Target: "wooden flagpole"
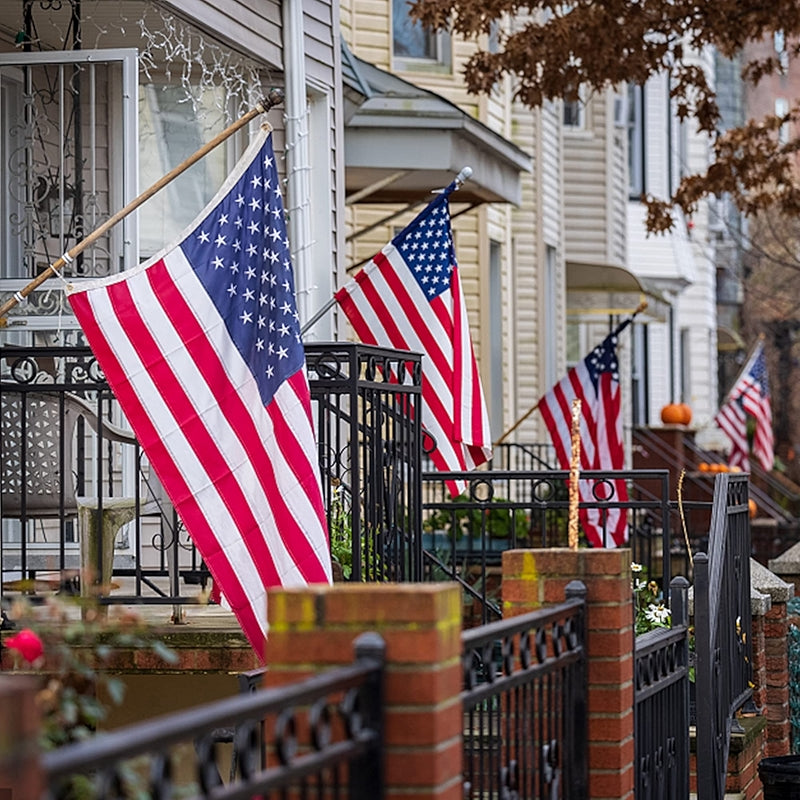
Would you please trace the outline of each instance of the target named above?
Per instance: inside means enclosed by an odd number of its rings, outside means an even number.
[[[0,327],[7,326],[7,313],[48,279],[57,274],[62,267],[72,262],[74,258],[142,204],[215,148],[255,118],[283,102],[283,92],[279,89],[272,89],[262,101],[180,164],[173,169],[57,259],[29,283],[0,306]]]
[[[505,431],[500,438],[493,443],[495,446],[500,444],[504,441],[538,408],[539,401],[538,401],[530,408]],[[643,311],[648,307],[648,303],[646,301],[642,301],[636,309],[632,313],[631,320],[637,315]]]

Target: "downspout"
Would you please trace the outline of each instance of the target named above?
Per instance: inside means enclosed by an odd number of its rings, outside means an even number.
[[[311,283],[310,162],[307,122],[308,118],[306,87],[303,12],[302,0],[282,0],[283,60],[285,79],[285,110],[286,134],[285,153],[287,189],[287,231],[294,265],[298,312],[301,324],[309,316]]]

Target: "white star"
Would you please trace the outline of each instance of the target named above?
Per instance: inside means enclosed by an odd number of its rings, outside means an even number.
[[[228,288],[227,290],[228,294],[232,297],[236,295],[237,293],[236,285],[232,283]]]
[[[226,237],[220,234],[220,236],[219,234],[215,240],[215,243],[217,247],[218,247],[222,246],[226,244]]]
[[[259,316],[257,322],[259,329],[263,329],[264,328],[266,324],[266,320],[263,316]]]
[[[249,288],[247,288],[244,295],[244,299],[245,301],[249,301],[253,300],[255,295],[254,294],[253,290]]]
[[[241,207],[245,202],[243,195],[240,192],[237,196],[235,201],[237,205]]]
[[[285,323],[283,324],[282,324],[279,331],[281,336],[282,337],[287,335],[290,333],[290,329]]]
[[[257,198],[253,198],[250,203],[250,206],[253,211],[261,209],[261,201]]]
[[[233,249],[238,253],[241,249],[241,244],[240,242],[237,238],[232,245]]]
[[[240,317],[240,320],[245,324],[252,322],[252,312],[244,311]]]
[[[251,183],[253,187],[254,188],[258,187],[262,185],[262,181],[260,176],[256,175],[254,175],[251,181]]]
[[[281,307],[282,312],[285,314],[289,314],[292,310],[290,304],[286,301],[285,300],[283,304]]]
[[[198,238],[201,243],[207,243],[210,241],[210,237],[208,233],[202,230],[198,236]]]
[[[281,347],[278,349],[278,353],[279,359],[288,358],[288,348]]]
[[[259,305],[263,305],[267,304],[268,300],[267,294],[261,293],[259,297]]]
[[[228,223],[228,215],[224,213],[222,213],[219,218],[218,223],[219,225],[223,225]]]
[[[281,235],[280,231],[276,229],[272,229],[273,230],[269,233],[273,241],[280,239]]]
[[[214,258],[213,262],[212,262],[215,268],[215,269],[219,269],[223,267],[224,263],[222,259],[218,256]]]
[[[263,339],[258,339],[256,342],[256,346],[257,350],[262,351],[264,347],[264,343]]]
[[[246,270],[246,276],[248,280],[255,278],[256,274],[256,270],[251,266]]]
[[[234,223],[234,224],[237,229],[241,229],[243,225],[243,221],[241,217],[237,217]]]
[[[252,257],[253,256],[257,254],[257,247],[253,244],[252,243],[248,246],[247,251],[248,255]]]
[[[266,370],[266,374],[268,378],[272,378],[274,374],[274,368],[270,365],[269,365]]]
[[[251,234],[255,234],[259,233],[260,227],[258,223],[254,220],[249,224],[248,228]]]

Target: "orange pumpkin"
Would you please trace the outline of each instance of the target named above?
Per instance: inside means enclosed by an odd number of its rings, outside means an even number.
[[[710,470],[710,465],[706,462],[700,462],[698,466],[699,471],[704,472],[709,472]]]
[[[748,499],[749,514],[750,518],[754,518],[757,513],[757,505],[753,499]]]
[[[661,419],[664,424],[687,424],[691,417],[691,412],[686,404],[678,403],[669,403],[662,408],[661,413]]]

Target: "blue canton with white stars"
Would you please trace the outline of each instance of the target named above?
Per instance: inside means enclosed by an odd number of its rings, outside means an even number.
[[[757,386],[762,397],[769,397],[769,389],[767,379],[766,366],[766,362],[763,348],[758,356],[754,361],[749,371],[751,377]]]
[[[402,256],[421,289],[430,301],[450,288],[452,270],[457,265],[450,223],[448,199],[452,185],[438,197],[413,221],[393,239],[392,243]]]
[[[602,343],[593,349],[585,359],[586,365],[595,390],[597,390],[600,375],[607,372],[611,374],[612,379],[617,382],[619,381],[619,368],[616,350],[618,339],[616,334],[611,334]]]
[[[182,243],[181,247],[225,322],[229,334],[255,377],[263,403],[268,405],[282,382],[303,366],[304,358],[295,298],[294,281],[279,181],[270,135],[241,178],[224,198]]]

